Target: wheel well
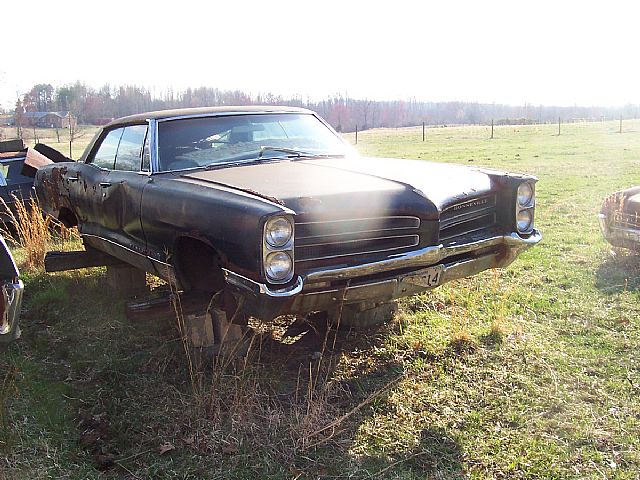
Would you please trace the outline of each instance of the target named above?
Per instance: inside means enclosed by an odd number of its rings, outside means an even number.
[[[197,290],[211,292],[216,292],[222,290],[225,285],[224,277],[221,268],[221,258],[216,249],[207,243],[201,240],[188,237],[182,237],[177,240],[174,250],[174,265],[181,284],[187,290]]]
[[[58,220],[64,225],[69,228],[79,225],[77,219],[75,215],[72,211],[65,207],[61,207],[58,216]]]

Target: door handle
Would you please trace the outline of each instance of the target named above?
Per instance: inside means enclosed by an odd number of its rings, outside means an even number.
[[[100,182],[99,185],[103,188],[107,188],[112,186],[113,185],[109,182]]]
[[[67,177],[67,180],[70,182],[76,182],[78,181],[78,177]]]

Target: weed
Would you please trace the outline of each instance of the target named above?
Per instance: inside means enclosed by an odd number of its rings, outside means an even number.
[[[51,219],[43,213],[36,199],[25,199],[14,196],[13,210],[1,199],[3,208],[8,212],[11,219],[11,226],[3,229],[3,234],[13,243],[17,244],[23,249],[24,255],[23,263],[26,268],[32,270],[44,270],[44,259],[52,236],[51,229]]]

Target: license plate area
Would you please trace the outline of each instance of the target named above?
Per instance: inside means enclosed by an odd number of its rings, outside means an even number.
[[[409,283],[426,288],[434,288],[440,285],[444,269],[444,265],[436,265],[415,272],[403,278],[403,280]]]

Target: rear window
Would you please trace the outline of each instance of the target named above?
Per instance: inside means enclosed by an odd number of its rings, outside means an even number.
[[[8,186],[20,184],[31,183],[33,182],[33,178],[22,175],[22,171],[24,162],[21,158],[16,160],[4,161],[0,163],[0,175],[1,177],[0,182],[4,185],[8,185]]]

